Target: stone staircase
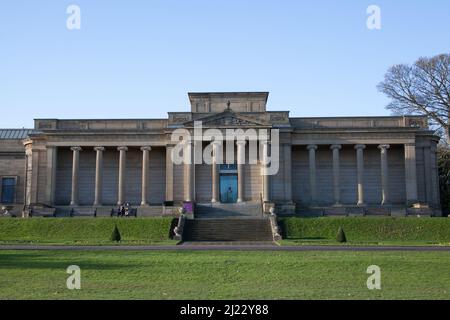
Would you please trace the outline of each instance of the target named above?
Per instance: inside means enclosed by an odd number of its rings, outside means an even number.
[[[208,218],[189,220],[186,219],[183,232],[183,241],[186,242],[196,241],[209,242],[273,242],[273,237],[271,225],[269,219],[265,218],[222,218],[220,219]]]
[[[263,218],[262,210],[260,202],[245,202],[243,203],[214,203],[216,204],[209,203],[203,204],[198,202],[195,206],[195,218],[219,218],[224,217],[228,218],[233,217],[252,217]]]

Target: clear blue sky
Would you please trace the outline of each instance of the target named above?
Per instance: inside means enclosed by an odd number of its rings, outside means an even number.
[[[141,118],[166,117],[166,111],[188,111],[187,91],[270,91],[269,106],[270,110],[291,110],[291,116],[327,116],[388,115],[384,107],[388,100],[375,89],[388,67],[398,63],[411,63],[421,56],[429,56],[450,51],[450,0],[419,1],[395,0],[288,1],[276,0],[162,0],[158,1],[44,0],[1,0],[0,8],[0,127],[32,127],[34,118]],[[373,3],[382,9],[382,30],[371,31],[366,28],[366,8]],[[69,31],[66,27],[66,7],[75,3],[81,7],[81,30]]]

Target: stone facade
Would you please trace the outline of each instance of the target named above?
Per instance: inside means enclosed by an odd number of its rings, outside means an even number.
[[[259,163],[237,165],[231,175],[236,177],[237,193],[235,201],[245,209],[246,205],[263,203],[263,211],[273,207],[280,214],[321,214],[376,213],[380,212],[440,215],[436,154],[438,138],[429,130],[426,117],[412,116],[325,118],[291,118],[288,111],[266,111],[268,93],[190,93],[191,112],[168,112],[168,119],[83,120],[36,119],[34,130],[26,132],[26,137],[0,138],[0,177],[9,176],[17,177],[15,211],[21,210],[23,206],[40,203],[52,206],[62,211],[76,207],[111,209],[126,202],[138,207],[142,214],[162,212],[162,202],[169,201],[180,207],[183,202],[202,204],[220,204],[224,179],[219,164],[173,164],[171,155],[174,145],[170,135],[174,130],[182,128],[193,131],[195,121],[201,121],[204,130],[213,128],[223,131],[230,128],[279,129],[279,172],[272,176],[263,175],[264,166]],[[248,143],[235,143],[235,155],[248,160]],[[268,146],[258,145],[263,155],[268,154]],[[204,141],[203,149],[210,144]]]

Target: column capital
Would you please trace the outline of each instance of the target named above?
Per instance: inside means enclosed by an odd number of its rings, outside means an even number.
[[[384,151],[385,151],[390,148],[390,145],[388,144],[382,144],[377,147],[381,150]]]
[[[153,149],[149,146],[144,146],[139,149],[142,151],[150,151]]]
[[[72,151],[77,152],[82,151],[82,148],[78,146],[74,146],[70,148]]]
[[[117,150],[120,151],[128,151],[128,147],[124,146],[119,146],[121,147],[117,147]]]
[[[95,150],[93,151],[101,152],[105,151],[105,147],[98,146],[93,148]]]
[[[366,149],[366,145],[360,144],[357,145],[356,146],[355,144],[354,149],[358,150],[359,149],[363,150]]]
[[[308,145],[307,148],[307,150],[317,150],[318,148],[318,146],[316,145]]]
[[[236,145],[241,146],[245,146],[247,142],[244,140],[238,140],[237,142],[236,140]]]
[[[336,150],[341,150],[342,149],[342,145],[331,145],[330,149],[333,150],[338,149]]]

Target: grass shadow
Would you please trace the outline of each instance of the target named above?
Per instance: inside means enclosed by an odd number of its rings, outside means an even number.
[[[56,251],[49,255],[49,251],[44,253],[36,252],[30,253],[18,252],[16,253],[0,253],[0,269],[58,269],[65,270],[70,265],[76,264],[85,269],[100,270],[128,269],[133,268],[134,264],[130,261],[126,263],[108,263],[100,261],[93,261],[89,259],[86,259],[76,254],[72,257],[62,256],[64,257],[59,256]]]

